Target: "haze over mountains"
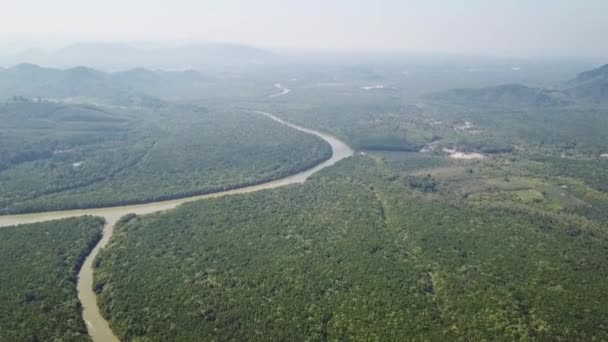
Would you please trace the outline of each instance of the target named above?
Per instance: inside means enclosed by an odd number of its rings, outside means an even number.
[[[577,77],[561,84],[554,88],[529,87],[521,84],[510,84],[474,89],[456,89],[430,94],[429,99],[446,100],[463,104],[482,103],[487,105],[519,107],[524,106],[536,106],[540,107],[565,105],[577,103],[608,103],[608,64],[604,66],[580,73]]]
[[[195,44],[172,47],[139,47],[121,43],[79,43],[53,51],[46,51],[39,49],[32,49],[6,56],[0,56],[0,65],[7,67],[22,63],[30,63],[50,67],[67,68],[79,65],[83,65],[105,70],[121,70],[139,67],[154,69],[175,70],[220,68],[264,64],[276,60],[276,56],[270,52],[245,45],[224,43],[204,44]]]
[[[568,82],[569,88],[565,91],[570,95],[583,98],[597,102],[604,102],[608,101],[608,64],[603,66],[580,74],[574,79]]]
[[[32,64],[20,64],[11,68],[0,70],[0,97],[5,98],[15,96],[51,98],[66,98],[93,97],[116,98],[134,94],[169,97],[180,88],[199,89],[204,79],[203,75],[196,71],[165,72],[138,68],[116,73],[107,73],[87,67],[77,67],[66,69],[45,68]]]
[[[0,8],[0,333],[0,342],[65,341],[101,342],[234,341],[608,341],[608,43],[608,0],[514,0],[510,1],[390,0],[171,0],[5,0]]]
[[[115,72],[106,72],[88,67],[79,66],[63,69],[44,67],[27,63],[22,63],[6,69],[0,68],[0,98],[8,98],[14,96],[52,98],[91,98],[100,96],[131,101],[133,95],[173,99],[178,95],[183,98],[203,92],[209,92],[217,83],[223,81],[215,76],[191,69],[180,71],[166,71],[141,67]],[[598,68],[583,72],[569,81],[562,81],[552,87],[536,86],[519,83],[511,83],[495,86],[462,88],[430,93],[427,98],[433,100],[445,100],[466,105],[475,103],[496,106],[528,107],[533,106],[541,107],[591,103],[608,103],[608,64]],[[365,79],[376,80],[380,76],[373,73],[357,76]],[[347,72],[351,73],[350,68],[346,68]]]

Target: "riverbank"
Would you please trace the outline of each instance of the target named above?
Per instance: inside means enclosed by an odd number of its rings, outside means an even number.
[[[181,204],[198,200],[252,192],[280,187],[292,184],[302,183],[316,172],[352,155],[354,151],[345,143],[330,135],[287,122],[269,113],[257,111],[252,111],[293,129],[320,137],[331,146],[332,154],[330,158],[313,167],[287,177],[260,184],[213,193],[171,200],[141,204],[105,208],[85,209],[0,216],[0,227],[87,215],[103,217],[106,221],[103,232],[103,237],[87,258],[79,272],[78,283],[78,295],[83,307],[83,317],[90,335],[94,341],[119,341],[112,332],[107,322],[100,313],[96,301],[96,295],[92,288],[93,278],[93,262],[100,250],[106,246],[112,235],[115,223],[124,215],[132,213],[138,215],[143,215],[172,209]]]

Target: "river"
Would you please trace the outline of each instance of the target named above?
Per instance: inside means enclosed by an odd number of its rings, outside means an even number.
[[[271,189],[292,184],[302,183],[316,172],[352,155],[353,151],[347,144],[332,136],[315,130],[305,128],[285,121],[269,113],[257,111],[252,112],[266,117],[291,128],[310,134],[316,135],[329,143],[332,149],[332,156],[327,160],[309,169],[287,177],[261,184],[214,193],[172,200],[133,205],[90,209],[58,211],[15,215],[0,215],[0,227],[22,224],[33,223],[85,215],[102,216],[106,221],[103,231],[103,237],[86,259],[78,275],[78,297],[83,307],[83,318],[87,326],[88,331],[93,340],[97,342],[109,342],[118,340],[109,327],[108,323],[101,314],[97,306],[96,295],[93,290],[93,261],[101,249],[105,247],[111,238],[115,224],[121,216],[131,213],[142,215],[172,209],[181,204],[193,201],[230,195],[248,193],[266,189]]]
[[[278,88],[282,91],[279,93],[273,94],[268,97],[270,98],[274,98],[283,96],[291,92],[291,89],[284,87],[281,83],[277,83],[274,85],[277,89]]]

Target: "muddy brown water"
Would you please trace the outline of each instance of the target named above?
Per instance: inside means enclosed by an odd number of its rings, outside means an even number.
[[[121,216],[131,213],[142,215],[172,209],[181,204],[198,200],[253,192],[265,189],[271,189],[293,184],[302,183],[312,175],[320,170],[330,166],[343,159],[352,155],[353,151],[346,143],[328,134],[296,125],[285,121],[269,113],[258,111],[252,112],[262,115],[291,128],[310,134],[316,135],[329,143],[332,149],[332,156],[327,160],[309,169],[290,176],[265,183],[219,192],[185,198],[134,205],[90,209],[57,211],[15,215],[0,215],[0,227],[39,222],[88,215],[103,217],[106,221],[103,231],[103,237],[88,256],[79,272],[77,285],[78,297],[83,307],[83,317],[90,335],[95,342],[110,342],[118,340],[101,314],[97,306],[96,295],[93,290],[93,261],[102,248],[106,246],[112,235],[115,224]]]

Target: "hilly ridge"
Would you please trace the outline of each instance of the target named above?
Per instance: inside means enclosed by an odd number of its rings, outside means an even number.
[[[567,83],[570,87],[566,89],[566,93],[573,97],[587,100],[588,101],[599,103],[608,103],[608,64],[607,64],[598,68],[581,73],[575,78]]]
[[[505,84],[491,87],[454,89],[429,94],[425,97],[430,100],[454,103],[461,105],[482,105],[504,107],[554,107],[571,105],[579,103],[608,103],[608,64],[598,68],[580,73],[576,78],[566,82],[555,88],[530,87],[522,84]]]
[[[113,71],[141,67],[156,69],[178,70],[191,69],[214,69],[228,67],[236,67],[268,63],[276,59],[274,55],[267,51],[245,45],[222,43],[193,44],[167,47],[137,47],[124,43],[77,43],[55,51],[29,50],[9,56],[0,57],[0,65],[6,66],[24,62],[43,65],[51,67],[68,68],[84,64],[89,67]]]
[[[142,68],[138,68],[114,73],[108,73],[87,67],[80,66],[64,70],[60,69],[41,67],[33,64],[23,63],[7,69],[0,70],[0,98],[8,98],[14,96],[53,98],[70,98],[79,97],[102,98],[124,98],[126,93],[156,97],[177,93],[177,89],[188,88],[195,89],[202,86],[202,82],[207,80],[201,73],[193,70],[183,71],[154,71]]]

